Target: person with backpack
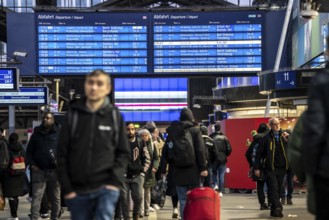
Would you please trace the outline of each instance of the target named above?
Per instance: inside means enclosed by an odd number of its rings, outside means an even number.
[[[101,70],[95,70],[86,76],[84,86],[85,98],[71,101],[66,119],[61,130],[57,158],[59,179],[67,206],[71,212],[71,220],[111,219],[120,193],[119,189],[123,184],[124,178],[130,158],[130,149],[126,132],[126,127],[122,116],[118,109],[111,104],[108,96],[111,91],[111,79],[108,73]]]
[[[2,175],[2,181],[3,197],[8,198],[11,216],[8,220],[18,220],[18,215],[17,215],[19,200],[18,196],[22,196],[28,193],[27,179],[25,171],[26,166],[25,161],[26,156],[25,151],[23,147],[18,140],[19,138],[18,133],[12,133],[9,137],[8,147],[9,153],[9,165],[5,170]]]
[[[51,112],[45,112],[42,117],[42,121],[41,125],[36,127],[29,141],[27,148],[27,157],[31,170],[32,197],[31,208],[31,219],[36,220],[39,218],[40,212],[39,214],[42,199],[45,192],[47,196],[51,205],[51,219],[54,220],[58,219],[61,207],[60,200],[60,187],[56,171],[57,167],[56,156],[57,151],[58,139],[60,128],[59,124],[55,121],[54,116]]]
[[[221,126],[219,122],[217,122],[214,126],[214,131],[210,136],[213,140],[215,148],[217,152],[217,156],[216,160],[213,165],[213,181],[214,189],[217,190],[219,189],[219,193],[221,197],[223,196],[224,186],[224,180],[226,169],[227,157],[231,155],[232,149],[230,143],[228,139],[221,131]]]
[[[171,152],[168,160],[173,160],[173,174],[177,187],[176,187],[180,205],[180,215],[183,220],[184,218],[184,210],[187,198],[187,192],[200,186],[200,177],[204,177],[208,175],[206,160],[206,151],[201,132],[194,120],[193,112],[187,108],[183,108],[180,113],[180,120],[172,122],[171,125],[167,128],[168,138],[168,147]]]
[[[253,140],[246,152],[245,156],[249,164],[250,170],[250,177],[254,180],[252,181],[256,181],[257,189],[257,195],[260,206],[260,210],[265,210],[269,209],[270,202],[270,198],[268,195],[268,206],[265,202],[265,198],[264,187],[267,182],[265,178],[264,180],[264,167],[260,165],[260,169],[262,169],[261,173],[262,173],[261,177],[258,177],[254,175],[254,171],[253,171],[255,163],[255,159],[261,138],[269,131],[267,124],[263,123],[261,123],[257,129],[257,133],[253,136]]]

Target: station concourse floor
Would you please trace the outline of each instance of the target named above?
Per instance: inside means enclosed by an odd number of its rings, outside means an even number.
[[[259,210],[259,205],[257,199],[257,194],[254,193],[250,194],[232,193],[228,193],[223,196],[220,201],[221,207],[221,211],[220,212],[221,216],[220,220],[254,220],[277,219],[288,220],[292,219],[301,220],[313,220],[314,216],[308,213],[306,207],[306,194],[293,194],[293,205],[284,205],[283,213],[285,217],[281,218],[274,218],[269,216],[270,210]],[[164,207],[156,212],[151,212],[148,218],[145,217],[141,220],[167,220],[172,219],[172,213],[171,198],[167,196],[166,202]],[[19,207],[18,216],[20,220],[27,220],[31,219],[28,216],[30,209],[30,203],[26,199],[26,197],[21,197]],[[5,220],[10,217],[8,203],[6,203],[5,211],[0,211],[0,220]],[[66,220],[70,219],[68,210],[67,212],[65,207],[64,209],[65,211],[61,219]]]

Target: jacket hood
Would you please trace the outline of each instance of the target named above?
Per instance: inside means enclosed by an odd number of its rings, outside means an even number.
[[[175,137],[181,136],[184,135],[184,130],[192,127],[196,125],[191,121],[175,121],[171,123],[171,124],[167,129],[168,136],[169,135]]]
[[[84,98],[74,100],[70,102],[70,108],[85,112],[87,112],[91,113],[91,111],[87,108],[86,103],[86,97],[82,97]],[[106,114],[113,106],[110,102],[110,101],[108,97],[106,97],[104,102],[102,106],[96,111],[99,112],[101,114]]]
[[[183,108],[180,113],[180,121],[194,121],[194,117],[192,112],[191,110],[187,108]]]

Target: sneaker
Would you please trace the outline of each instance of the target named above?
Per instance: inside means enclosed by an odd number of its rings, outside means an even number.
[[[17,217],[11,217],[7,218],[7,220],[19,220],[19,218]]]
[[[26,197],[26,200],[31,203],[32,201],[32,197]]]
[[[217,185],[215,185],[213,189],[216,190],[218,190],[219,189]]]
[[[219,194],[220,197],[223,197],[223,193],[221,191]]]
[[[49,214],[47,213],[44,213],[40,214],[41,219],[49,219]]]
[[[158,204],[154,204],[152,205],[153,209],[158,210],[160,210],[160,208]]]
[[[291,198],[287,198],[287,205],[293,205],[292,199]]]
[[[155,212],[155,209],[150,206],[148,212]]]
[[[61,217],[64,212],[64,210],[62,206],[59,212],[58,217],[58,218],[62,218]]]
[[[147,216],[149,216],[149,211],[145,211],[144,215]]]
[[[286,200],[285,197],[282,197],[281,200],[281,204],[284,205],[286,204]]]
[[[172,216],[172,218],[178,218],[178,209],[176,208],[174,208]]]

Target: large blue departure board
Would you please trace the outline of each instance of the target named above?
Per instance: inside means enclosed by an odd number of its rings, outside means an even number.
[[[102,69],[110,73],[124,74],[131,73],[148,73],[147,50],[147,34],[148,14],[132,13],[121,14],[111,13],[37,13],[36,17],[37,23],[38,51],[38,68],[40,74],[50,74],[59,75],[64,74],[68,75],[85,74],[97,69]]]
[[[264,13],[255,11],[233,12],[160,12],[132,13],[68,13],[42,12],[36,13],[38,60],[38,72],[42,75],[83,75],[97,69],[102,69],[114,75],[183,75],[233,73],[238,73],[250,74],[262,71],[264,65],[262,58],[263,53]]]
[[[212,12],[198,13],[187,12],[183,13],[159,13],[152,16],[154,36],[153,47],[154,45],[154,73],[182,73],[187,72],[191,73],[228,72],[253,72],[262,70],[262,38],[263,14],[258,12],[241,13],[231,12]]]

